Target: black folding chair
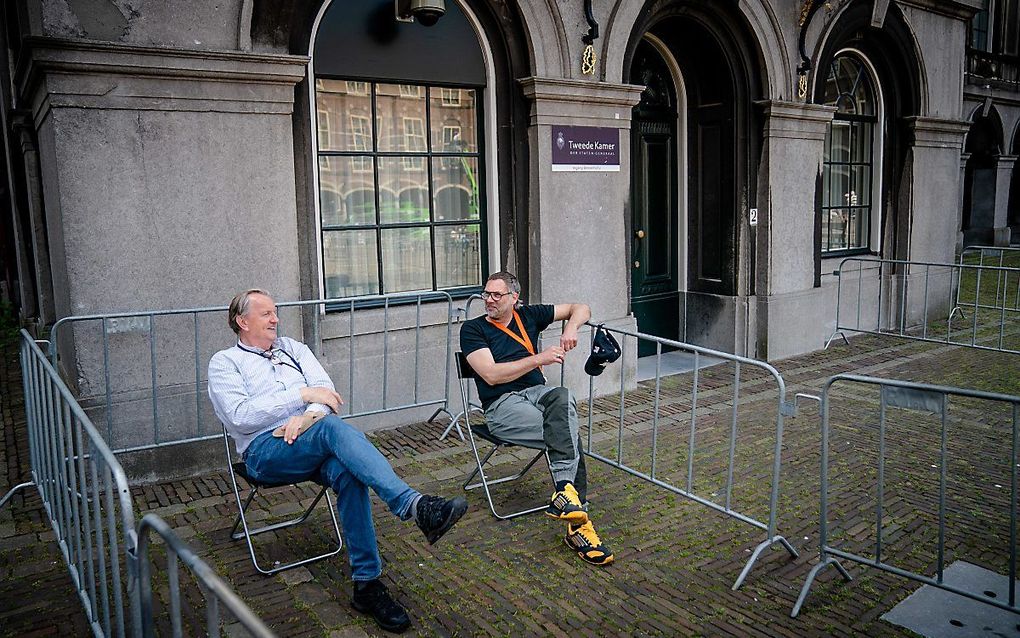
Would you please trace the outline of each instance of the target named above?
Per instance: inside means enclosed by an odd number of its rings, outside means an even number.
[[[516,474],[496,479],[488,479],[484,467],[498,450],[511,448],[518,444],[507,442],[492,434],[485,423],[471,424],[470,419],[471,405],[469,397],[471,383],[477,378],[477,374],[469,364],[466,355],[458,351],[456,355],[457,370],[462,402],[464,420],[476,462],[476,469],[468,476],[463,485],[464,490],[483,488],[491,511],[496,518],[504,520],[543,510],[547,507],[548,501],[544,500],[541,505],[503,515],[496,510],[490,489],[494,485],[515,481],[524,477],[539,460],[544,457],[552,482],[553,478],[547,451],[544,447],[521,446],[539,450],[537,454]],[[479,454],[476,436],[492,444],[492,448],[483,458]],[[472,483],[476,476],[480,478],[480,482]]]
[[[329,495],[327,486],[322,486],[315,498],[299,517],[255,528],[250,527],[246,518],[247,509],[261,490],[277,487],[292,485],[292,483],[270,483],[257,481],[249,476],[244,462],[233,462],[233,455],[231,451],[231,440],[224,426],[223,433],[228,467],[239,512],[230,533],[233,540],[246,539],[251,559],[256,569],[264,575],[269,575],[331,557],[339,553],[343,546],[340,527],[332,501]],[[252,537],[260,534],[290,527],[305,522],[316,506],[324,496],[334,528],[337,544],[335,548],[328,552],[285,564],[279,564],[267,569],[262,567],[257,560]],[[237,479],[238,474],[250,486],[251,490],[247,497],[242,501]]]

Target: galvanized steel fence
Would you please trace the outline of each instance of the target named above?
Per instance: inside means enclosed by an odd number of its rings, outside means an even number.
[[[165,540],[171,552],[181,556],[203,588],[233,612],[239,624],[255,636],[270,636],[269,632],[211,571],[196,558],[158,517],[147,516],[137,530],[127,478],[119,462],[38,345],[27,332],[22,329],[20,347],[29,448],[31,480],[15,486],[0,499],[0,509],[20,491],[34,486],[38,491],[75,590],[84,608],[85,615],[94,636],[151,636],[152,610],[147,563],[138,564],[139,553],[147,561],[147,531],[154,528]],[[180,606],[170,609],[172,625],[180,627]],[[173,576],[169,593],[179,600],[179,585]],[[215,636],[219,628],[210,624],[207,629]]]
[[[142,616],[142,635],[146,638],[156,635],[155,619],[157,615],[153,592],[150,550],[152,533],[158,535],[166,549],[165,567],[161,571],[161,576],[165,576],[169,605],[170,635],[176,638],[187,635],[194,635],[192,627],[184,627],[182,608],[182,590],[178,565],[182,562],[194,578],[200,592],[206,602],[204,634],[213,638],[220,636],[221,624],[224,620],[220,607],[224,607],[246,633],[257,638],[272,638],[276,635],[267,627],[220,577],[185,544],[161,518],[153,514],[146,514],[139,523],[137,558],[138,562]]]
[[[221,429],[206,396],[207,361],[215,351],[230,346],[237,341],[225,326],[226,306],[70,316],[59,320],[52,328],[49,355],[57,367],[64,350],[73,354],[74,365],[62,366],[63,373],[76,376],[87,409],[101,415],[110,447],[118,453],[219,438]],[[339,341],[340,357],[327,353],[322,360],[328,371],[328,361],[346,359],[347,388],[339,382],[337,388],[345,397],[344,417],[358,417],[412,408],[437,407],[429,421],[448,410],[449,398],[452,322],[456,317],[451,296],[445,292],[392,294],[356,298],[279,302],[279,309],[310,309],[311,321],[310,348],[318,354],[322,343],[332,350]],[[407,357],[396,370],[391,365],[391,349],[402,347]],[[320,340],[326,308],[333,333],[328,340]],[[436,361],[426,361],[425,351],[434,349],[445,370],[436,375]],[[361,363],[369,359],[382,363],[380,371],[370,375]],[[433,316],[433,334],[425,335],[423,313]],[[360,402],[359,383],[371,400]],[[281,317],[280,334],[284,334],[286,319]],[[98,335],[88,335],[87,330],[98,330]],[[431,390],[422,387],[427,380]]]
[[[785,383],[778,371],[768,363],[646,334],[602,326],[617,336],[622,350],[621,360],[626,363],[628,350],[643,341],[654,344],[656,368],[650,413],[627,401],[641,389],[628,390],[627,375],[621,374],[617,400],[616,436],[602,440],[615,446],[614,457],[594,451],[600,445],[594,433],[605,425],[594,421],[597,403],[611,408],[612,396],[594,397],[594,378],[589,377],[587,428],[587,455],[648,482],[765,532],[765,538],[757,545],[731,588],[740,588],[763,550],[778,543],[794,558],[799,554],[777,530],[784,417],[796,415],[796,404],[787,401]],[[671,349],[694,355],[687,400],[681,398],[684,388],[678,377],[670,377],[670,406],[665,406],[663,354]],[[738,450],[738,432],[754,426],[772,447],[754,452]],[[627,429],[650,436],[650,447],[625,452]],[[770,481],[767,504],[753,502],[759,497],[756,487],[762,479]],[[709,384],[703,377],[707,358],[717,359]],[[771,450],[771,472],[756,461]],[[663,458],[668,455],[682,465],[671,472]],[[774,405],[774,413],[762,418],[760,405]],[[734,491],[741,476],[745,479],[740,499]],[[764,522],[747,512],[767,510]],[[710,395],[711,406],[698,405],[703,394]],[[629,458],[648,459],[640,469]]]
[[[838,277],[835,328],[825,344],[826,349],[837,336],[846,340],[846,332],[888,335],[914,340],[1020,354],[1020,319],[1017,296],[1020,291],[1020,268],[974,263],[949,264],[943,263],[849,257],[842,260],[834,274]],[[996,281],[996,291],[990,290],[989,281]],[[963,310],[970,310],[970,317],[965,316]]]
[[[1008,312],[1020,312],[1020,276],[1010,276],[1009,271],[997,271],[994,278],[995,292],[990,294],[992,282],[987,275],[982,282],[982,269],[987,266],[1002,268],[1020,269],[1020,248],[987,246],[968,246],[961,251],[959,264],[963,266],[979,266],[976,270],[961,271],[959,284],[956,291],[956,302],[953,312],[958,313],[966,320],[964,309],[968,308]]]
[[[797,617],[820,570],[833,565],[847,582],[852,578],[838,558],[872,567],[1010,611],[1020,612],[1016,598],[1017,554],[1018,465],[1020,457],[1020,397],[1001,394],[849,374],[832,376],[826,383],[821,397],[820,562],[811,569],[790,616]],[[867,387],[878,388],[878,424],[861,423],[857,412],[851,428],[878,438],[869,444],[877,448],[873,492],[874,518],[871,556],[846,548],[855,540],[832,533],[842,520],[832,520],[834,503],[846,508],[848,517],[863,513],[858,506],[867,486],[859,485],[860,477],[854,476],[854,485],[842,486],[847,493],[834,497],[830,493],[833,385],[855,383],[853,399],[861,401]],[[1009,570],[1007,601],[991,597],[985,592],[969,591],[943,582],[948,550],[947,523],[951,518],[962,527],[972,514],[949,500],[950,496],[1005,500],[998,491],[1006,483],[1007,500],[998,511],[1009,538],[998,547],[990,541],[981,561],[999,563]],[[886,514],[895,488],[900,500],[911,497],[922,502],[908,507],[923,521],[924,512],[935,509],[935,576],[892,564],[889,538],[895,530],[902,531],[903,523]],[[902,468],[893,466],[907,461],[927,463],[938,472],[936,495],[920,496],[926,484],[891,485],[890,476],[900,476]],[[891,428],[913,428],[906,437],[908,449],[888,450],[887,435]],[[925,546],[923,526],[913,526],[906,538],[910,552]],[[998,475],[986,470],[975,476],[974,466],[999,460]],[[915,458],[926,453],[925,435],[938,450],[929,460]],[[985,450],[977,443],[977,423],[987,429]],[[981,495],[976,493],[991,482],[997,495]],[[904,415],[889,426],[889,412],[893,409]],[[917,415],[929,415],[939,420],[934,428]],[[952,493],[948,487],[951,481],[963,495]],[[950,407],[955,406],[960,415],[954,422]],[[854,455],[863,455],[862,448],[849,448]],[[967,534],[984,533],[984,529],[968,529]],[[973,405],[976,401],[990,409],[980,410]],[[988,528],[990,523],[980,523],[977,528]]]

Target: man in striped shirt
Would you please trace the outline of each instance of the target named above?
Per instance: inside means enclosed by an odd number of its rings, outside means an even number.
[[[274,300],[263,290],[251,289],[237,295],[229,305],[228,323],[239,338],[235,346],[216,353],[209,362],[208,391],[217,415],[225,425],[253,480],[275,483],[298,482],[310,479],[335,489],[355,587],[351,603],[357,611],[370,614],[384,630],[400,632],[411,624],[405,610],[395,602],[379,579],[381,568],[368,491],[370,487],[402,521],[413,519],[432,545],[464,515],[468,502],[459,497],[452,500],[421,494],[407,485],[365,435],[337,416],[343,400],[325,371],[305,344],[277,335],[278,317]]]

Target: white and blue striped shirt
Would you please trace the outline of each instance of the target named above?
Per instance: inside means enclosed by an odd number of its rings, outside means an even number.
[[[281,350],[276,363],[259,351],[241,344],[218,352],[210,360],[208,371],[208,392],[216,413],[234,440],[238,453],[242,455],[252,440],[262,433],[280,427],[292,416],[314,411],[330,414],[331,408],[321,404],[307,404],[301,399],[300,390],[305,387],[325,387],[335,389],[329,377],[306,345],[286,337],[279,337],[274,342],[272,350]]]

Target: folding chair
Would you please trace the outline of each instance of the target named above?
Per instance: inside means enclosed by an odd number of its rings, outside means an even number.
[[[516,474],[497,479],[489,479],[485,472],[485,465],[498,450],[511,448],[517,445],[500,439],[492,434],[485,423],[474,424],[470,422],[471,405],[469,400],[470,384],[477,378],[477,374],[469,364],[465,355],[459,350],[456,354],[457,370],[461,394],[464,419],[468,436],[476,462],[476,468],[468,477],[462,486],[466,491],[483,487],[491,511],[496,518],[504,520],[546,509],[548,504],[545,500],[541,505],[503,515],[497,512],[490,489],[492,485],[515,481],[523,477],[543,456],[550,473],[550,481],[553,478],[547,451],[544,447],[538,449],[537,454]],[[480,457],[475,436],[485,440],[494,446],[484,457]],[[479,483],[471,483],[477,475],[480,479]]]
[[[246,519],[247,509],[256,497],[260,490],[289,485],[293,483],[269,483],[257,481],[248,475],[245,462],[233,462],[230,437],[224,425],[223,432],[227,463],[239,512],[230,533],[233,540],[246,539],[251,559],[256,569],[264,575],[269,575],[331,557],[339,553],[343,546],[340,527],[334,507],[326,486],[322,487],[312,502],[300,516],[292,519],[255,528],[250,527]],[[325,498],[336,536],[337,544],[335,548],[325,553],[293,562],[277,565],[268,569],[263,568],[257,560],[252,537],[260,534],[290,527],[301,523],[308,519],[313,510],[323,497]],[[251,488],[249,495],[242,501],[236,475],[244,479]]]

